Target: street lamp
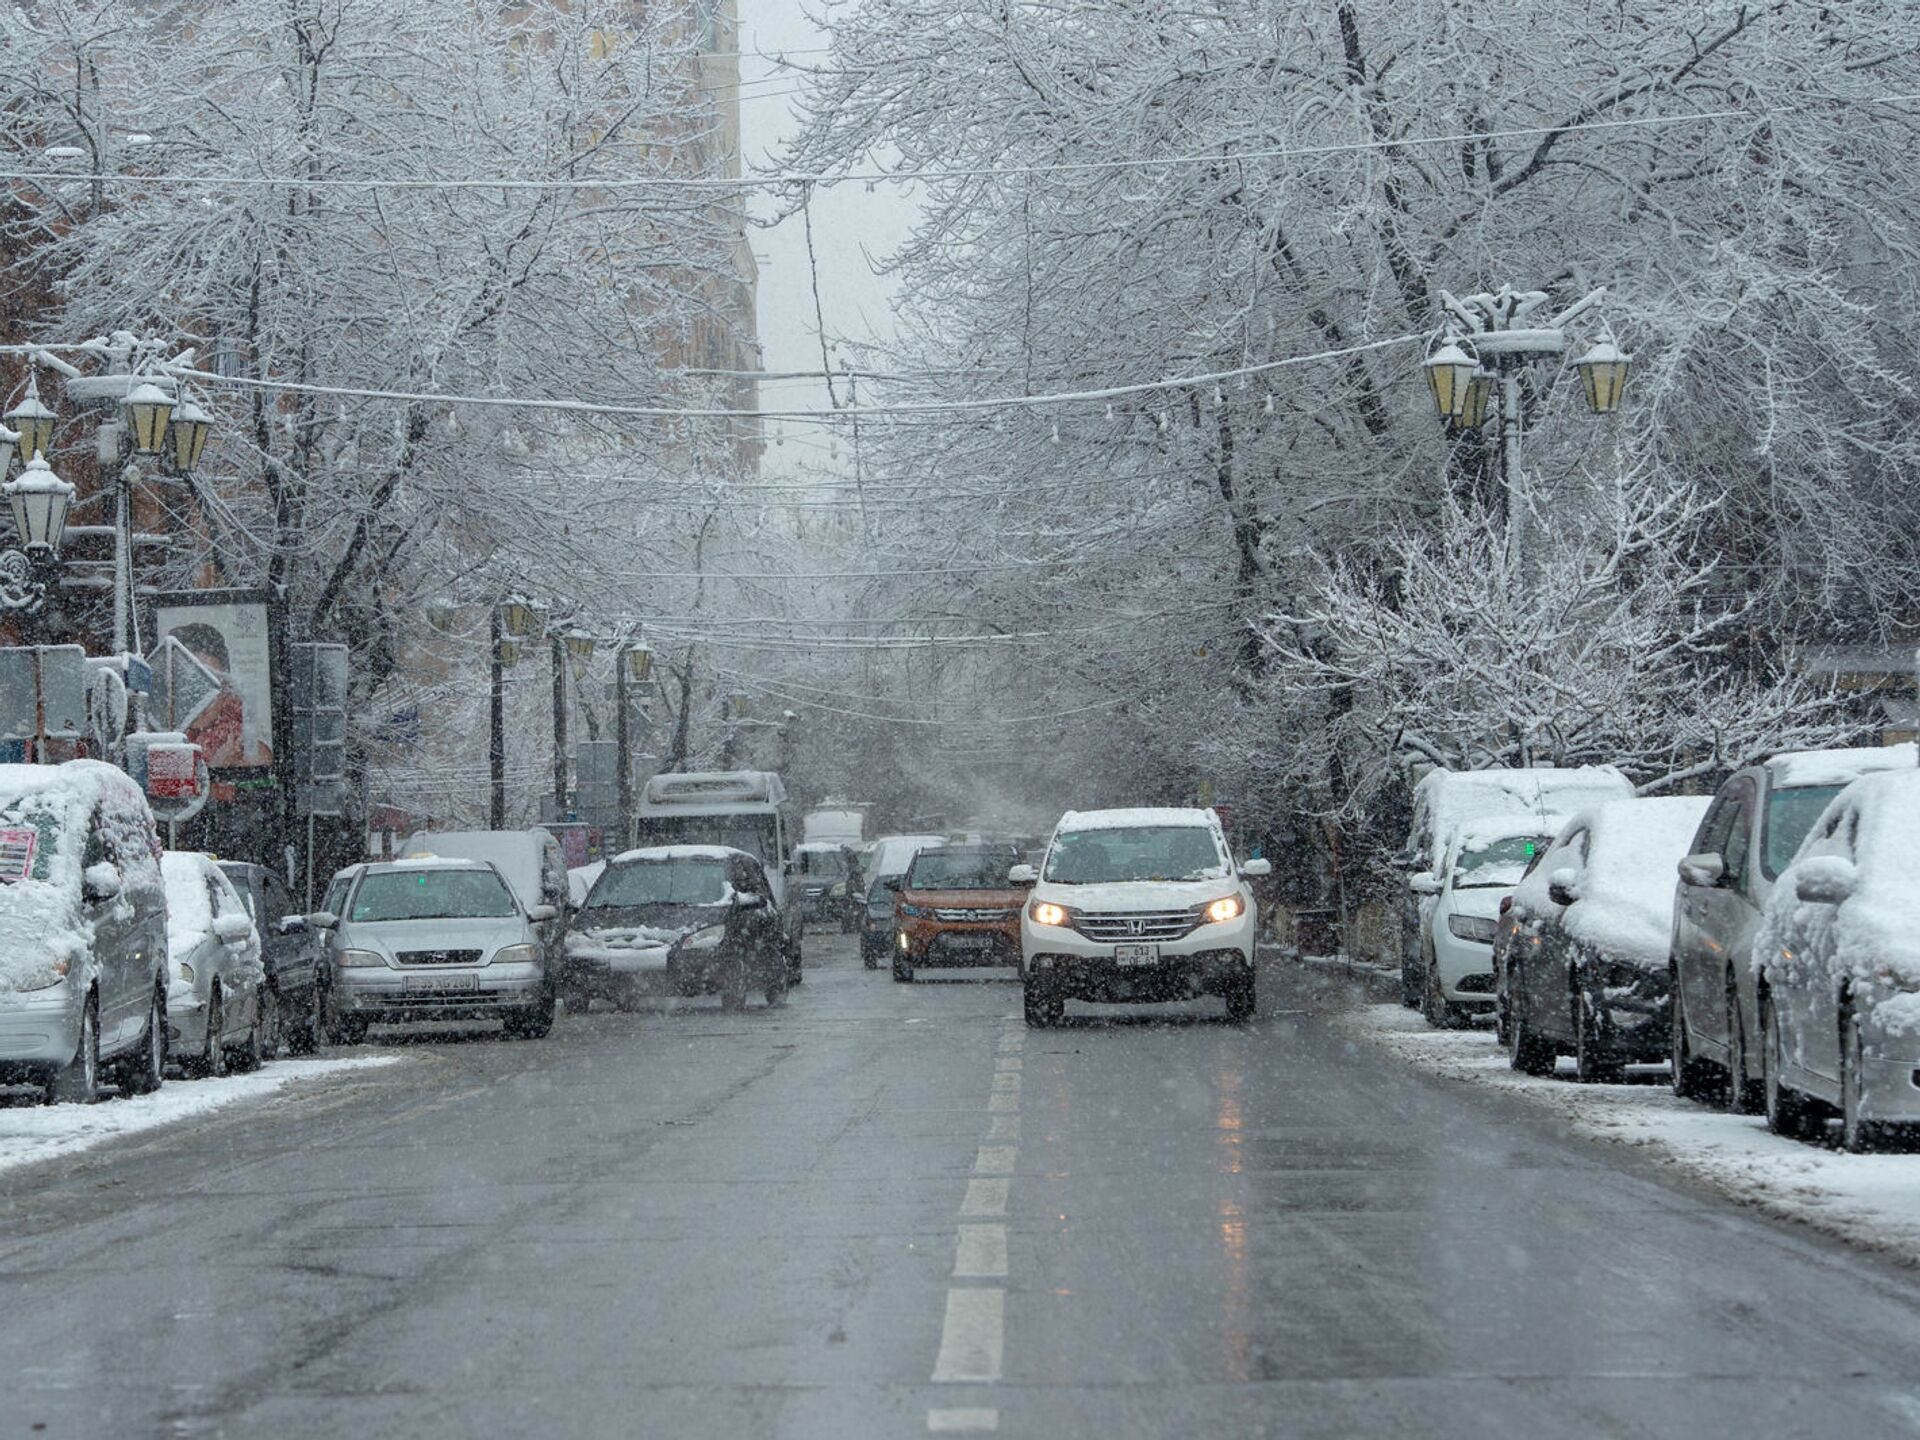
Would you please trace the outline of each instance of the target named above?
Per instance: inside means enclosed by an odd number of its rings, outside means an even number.
[[[644,644],[636,644],[624,650],[627,678],[636,683],[645,684],[650,679],[654,653]]]
[[[1598,416],[1613,413],[1617,408],[1630,371],[1632,356],[1623,353],[1611,340],[1604,340],[1588,347],[1575,363],[1591,411]]]
[[[211,431],[212,417],[189,397],[173,410],[168,435],[175,467],[181,473],[190,473],[197,467]]]
[[[1476,368],[1461,392],[1461,407],[1449,417],[1452,428],[1463,430],[1477,430],[1483,426],[1488,414],[1489,404],[1498,379],[1494,372],[1483,368]]]
[[[564,645],[574,678],[578,681],[586,678],[589,664],[595,652],[596,642],[592,634],[576,627],[568,631],[564,637]]]
[[[149,380],[132,385],[123,403],[135,450],[142,455],[160,455],[164,450],[167,430],[174,408],[173,398]]]
[[[56,417],[55,412],[41,401],[37,387],[37,376],[29,371],[26,396],[4,417],[9,427],[18,432],[21,453],[29,459],[50,449]]]
[[[1439,416],[1444,420],[1453,420],[1461,415],[1467,400],[1467,391],[1479,369],[1478,359],[1457,342],[1450,340],[1433,351],[1424,363],[1429,384]]]
[[[57,552],[61,546],[68,513],[76,493],[71,484],[56,475],[37,452],[25,465],[20,476],[7,482],[3,488],[10,506],[17,534],[28,551]]]
[[[500,603],[498,610],[501,627],[506,635],[515,641],[533,638],[538,635],[538,612],[532,604],[523,597],[516,595],[508,597]]]

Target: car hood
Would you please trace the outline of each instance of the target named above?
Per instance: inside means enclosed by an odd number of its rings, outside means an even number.
[[[947,890],[904,890],[900,892],[903,900],[921,907],[967,909],[1017,909],[1025,895],[1011,889],[951,889]]]
[[[345,948],[369,949],[391,955],[400,951],[433,950],[479,950],[489,953],[498,947],[535,942],[537,938],[523,918],[517,916],[507,917],[373,921],[349,921],[340,926],[338,943]]]
[[[726,920],[728,907],[673,904],[655,904],[642,906],[602,907],[580,912],[575,917],[569,934],[596,945],[644,948],[671,945],[685,935]]]
[[[1043,882],[1034,888],[1033,896],[1082,911],[1172,910],[1190,908],[1231,893],[1238,893],[1238,882],[1227,877],[1193,881],[1138,881],[1083,885]]]
[[[1456,888],[1448,894],[1445,904],[1447,909],[1453,913],[1471,917],[1492,918],[1497,917],[1501,900],[1512,894],[1512,887],[1502,886]]]

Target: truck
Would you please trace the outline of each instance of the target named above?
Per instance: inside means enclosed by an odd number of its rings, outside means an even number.
[[[646,848],[692,845],[729,847],[758,857],[766,868],[781,912],[791,983],[802,980],[801,937],[804,919],[793,861],[798,829],[781,776],[767,771],[659,773],[647,780],[640,798],[637,820],[638,846]]]
[[[847,806],[828,805],[807,812],[802,823],[804,843],[835,845],[859,848],[864,842],[865,814],[863,810]]]

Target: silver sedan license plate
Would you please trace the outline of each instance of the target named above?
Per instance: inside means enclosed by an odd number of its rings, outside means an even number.
[[[1114,950],[1114,959],[1118,966],[1139,966],[1156,964],[1159,959],[1159,946],[1151,944],[1117,944]]]

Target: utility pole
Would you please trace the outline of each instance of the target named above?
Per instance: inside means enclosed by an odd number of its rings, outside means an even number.
[[[567,660],[567,650],[558,625],[549,628],[552,669],[553,768],[554,786],[555,822],[564,822],[568,817],[568,743],[565,675]]]
[[[489,739],[489,759],[491,792],[489,829],[500,830],[506,829],[505,749],[504,734],[504,670],[502,654],[504,640],[501,607],[498,603],[489,606],[490,652]]]
[[[631,844],[633,799],[632,788],[632,766],[628,687],[629,649],[623,645],[615,651],[615,722],[617,809],[619,836],[612,853],[621,853]]]

